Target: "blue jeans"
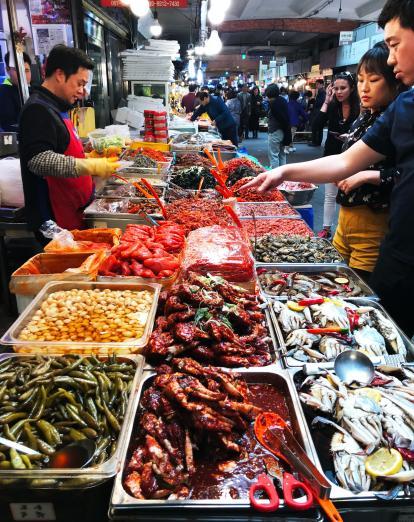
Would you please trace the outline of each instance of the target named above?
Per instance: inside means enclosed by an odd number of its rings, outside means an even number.
[[[221,136],[223,140],[230,140],[237,148],[238,144],[237,125],[233,125],[224,129],[219,129]]]
[[[286,155],[284,151],[284,146],[282,142],[284,138],[284,134],[282,130],[278,130],[272,133],[269,133],[268,138],[268,153],[270,165],[273,169],[286,164]]]

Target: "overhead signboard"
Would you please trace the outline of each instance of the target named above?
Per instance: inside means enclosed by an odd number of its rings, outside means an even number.
[[[353,42],[353,31],[341,31],[340,34],[339,42],[339,46],[342,46]]]

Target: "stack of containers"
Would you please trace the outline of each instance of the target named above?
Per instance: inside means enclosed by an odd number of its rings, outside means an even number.
[[[167,143],[168,139],[167,112],[163,111],[156,111],[144,110],[145,124],[145,134],[144,138],[146,142]]]
[[[155,111],[147,110],[144,111],[145,125],[145,131],[144,140],[147,142],[155,142],[154,127],[154,115]]]

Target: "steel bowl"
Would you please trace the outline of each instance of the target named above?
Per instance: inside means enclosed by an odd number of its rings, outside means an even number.
[[[298,190],[289,190],[279,189],[283,194],[286,198],[289,203],[293,206],[301,206],[309,204],[313,197],[314,193],[318,187],[315,184],[312,189]]]

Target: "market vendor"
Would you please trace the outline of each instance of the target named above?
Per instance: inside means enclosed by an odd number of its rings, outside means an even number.
[[[414,333],[413,307],[414,285],[414,216],[412,208],[414,200],[414,93],[412,89],[399,96],[356,144],[340,155],[327,157],[304,163],[291,164],[261,174],[246,186],[255,187],[262,192],[278,186],[282,181],[310,181],[316,183],[338,182],[366,169],[386,158],[395,158],[397,173],[391,199],[389,230],[382,243],[378,260],[370,281],[371,286],[380,298],[385,308],[404,331],[411,337]],[[408,86],[414,86],[414,0],[388,0],[379,17],[379,25],[385,29],[384,39],[390,51],[388,64],[393,67],[396,78]],[[381,178],[377,171],[372,171],[372,184],[380,184]]]
[[[94,67],[93,63],[83,51],[63,45],[56,45],[51,51],[46,64],[45,79],[41,87],[37,88],[23,107],[19,129],[19,147],[27,221],[37,237],[41,238],[38,232],[40,226],[49,219],[54,220],[61,228],[72,229],[83,228],[83,210],[94,198],[94,184],[91,176],[107,178],[115,171],[118,165],[105,158],[85,159],[83,147],[69,116],[68,112],[76,101],[84,97],[90,74]]]
[[[194,121],[202,115],[202,114],[207,113],[210,118],[217,128],[220,133],[223,140],[229,140],[236,146],[238,145],[237,126],[235,121],[231,113],[222,98],[215,96],[203,91],[198,93],[198,98],[200,101],[200,105],[194,112],[190,121]]]
[[[22,107],[21,102],[18,85],[18,80],[16,67],[10,66],[10,54],[8,51],[3,58],[6,66],[7,77],[0,86],[0,131],[9,132],[17,132],[17,128],[20,112]],[[31,60],[28,54],[24,52],[23,57],[26,80],[28,85],[30,85],[31,77]]]

